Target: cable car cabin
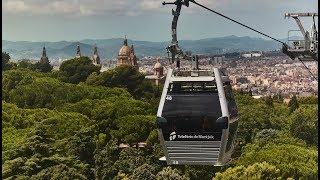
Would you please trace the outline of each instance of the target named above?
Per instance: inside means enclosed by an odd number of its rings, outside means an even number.
[[[174,164],[205,165],[211,165],[222,166],[229,162],[234,148],[234,141],[236,134],[238,124],[237,119],[237,107],[231,89],[230,80],[218,69],[214,67],[213,71],[198,70],[192,71],[178,71],[169,69],[167,75],[157,113],[157,123],[160,142],[164,150],[165,156],[159,159],[166,161],[168,165]]]

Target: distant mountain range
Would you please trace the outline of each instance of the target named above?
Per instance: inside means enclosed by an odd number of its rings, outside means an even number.
[[[254,38],[246,36],[244,37],[233,36],[229,36],[216,38],[209,38],[197,40],[180,40],[179,43],[182,49],[199,54],[204,54],[209,55],[234,52],[255,51],[265,51],[276,50],[280,48],[280,44],[276,42],[259,38]],[[74,57],[76,46],[78,42],[70,41],[48,42],[39,42],[17,41],[17,42],[2,40],[2,51],[8,52],[13,59],[38,59],[40,58],[43,45],[45,45],[49,59],[59,59],[57,58],[65,59]],[[91,56],[93,51],[94,44],[97,45],[99,54],[102,59],[107,59],[116,58],[119,50],[123,43],[123,38],[114,38],[112,39],[87,39],[79,41],[82,55]],[[151,56],[167,56],[166,49],[165,49],[170,42],[156,42],[132,40],[128,39],[129,45],[134,44],[134,47],[137,57]]]

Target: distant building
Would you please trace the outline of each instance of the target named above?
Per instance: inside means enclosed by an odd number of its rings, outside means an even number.
[[[92,61],[94,65],[101,65],[100,56],[99,58],[97,46],[95,45],[93,50],[93,54]]]
[[[124,65],[130,65],[134,66],[137,70],[139,68],[137,62],[137,58],[135,54],[133,45],[132,44],[130,48],[128,45],[127,38],[125,37],[123,45],[120,49],[119,51],[118,58],[117,66]]]
[[[262,53],[260,52],[253,52],[249,53],[246,53],[242,54],[242,57],[247,58],[257,57],[261,57],[262,55]]]
[[[44,63],[50,63],[46,54],[46,50],[45,45],[43,48],[42,55],[40,59],[40,63],[46,64]]]
[[[75,58],[80,58],[81,56],[80,45],[78,42],[77,46]]]
[[[164,68],[159,61],[158,59],[157,61],[153,68],[154,74],[152,75],[146,76],[145,78],[150,80],[158,86],[161,84],[159,83],[163,83],[165,79],[164,72]]]
[[[263,96],[259,95],[258,95],[251,96],[255,99],[259,99]]]
[[[214,58],[213,56],[212,63],[211,64],[220,66],[224,64],[223,63],[225,59],[225,57],[223,56],[215,56]]]

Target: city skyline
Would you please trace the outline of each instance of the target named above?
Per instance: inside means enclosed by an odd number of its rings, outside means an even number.
[[[135,39],[153,41],[166,41],[170,40],[170,29],[172,17],[171,12],[172,6],[161,6],[162,1],[154,0],[128,1],[129,0],[112,1],[108,0],[98,1],[74,0],[75,1],[58,0],[50,1],[28,0],[23,1],[19,0],[2,0],[3,10],[3,31],[2,33],[3,39],[13,41],[75,41],[83,39],[105,39],[122,37],[126,34],[131,39]],[[198,2],[202,3],[214,9],[253,27],[261,30],[277,38],[281,38],[286,37],[288,29],[297,29],[295,22],[291,19],[284,19],[284,12],[312,12],[317,11],[318,2],[314,0],[309,0],[302,2],[297,0],[291,1],[284,1],[278,2],[274,0],[257,2],[258,1],[248,0],[243,1],[237,0],[218,1],[200,0]],[[216,15],[209,13],[191,3],[189,8],[183,7],[182,14],[179,21],[178,38],[191,40],[232,35],[240,36],[263,37],[255,33],[245,29]],[[309,24],[305,27],[309,30]]]

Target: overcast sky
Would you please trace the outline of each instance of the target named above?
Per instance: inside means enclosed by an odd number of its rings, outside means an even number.
[[[2,31],[3,39],[8,40],[19,41],[23,40],[30,41],[49,41],[95,39],[102,39],[123,37],[127,35],[129,39],[153,41],[165,41],[170,40],[171,24],[172,19],[171,10],[174,6],[162,6],[162,0],[2,0],[2,18],[3,22]],[[263,31],[268,34],[277,38],[286,38],[288,29],[298,29],[293,19],[284,19],[284,12],[318,12],[318,0],[198,0],[196,1],[236,19],[250,26]],[[213,14],[191,3],[189,8],[183,7],[178,26],[178,39],[198,39],[212,37],[218,37],[232,35],[242,36],[263,37],[253,32]],[[306,28],[310,29],[310,22],[307,22]]]

